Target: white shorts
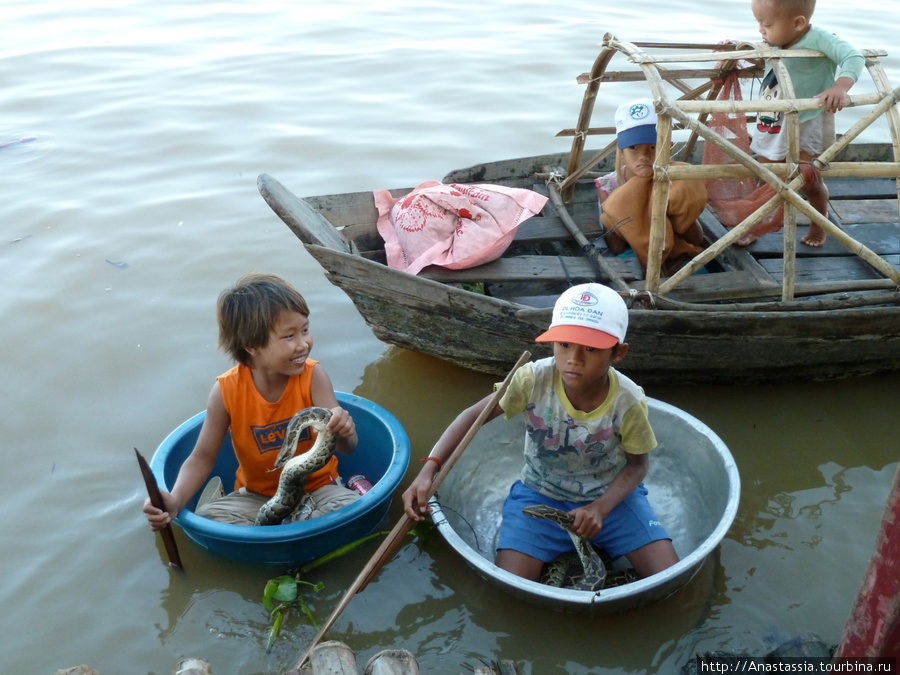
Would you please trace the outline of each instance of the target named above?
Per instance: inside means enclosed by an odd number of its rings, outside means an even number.
[[[819,155],[835,142],[834,114],[824,110],[819,116],[800,124],[800,150],[814,157]],[[786,156],[786,135],[787,125],[783,123],[761,130],[758,126],[754,133],[750,148],[753,152],[760,156],[773,161],[783,161]]]

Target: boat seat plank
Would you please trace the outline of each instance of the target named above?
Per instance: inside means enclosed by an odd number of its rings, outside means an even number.
[[[357,228],[361,226],[373,230],[377,217],[372,191],[309,197],[304,199],[317,210],[337,228]],[[397,197],[408,194],[413,188],[403,188],[389,191],[392,196]],[[353,229],[344,235],[353,238]]]
[[[516,243],[539,243],[551,241],[572,240],[571,234],[558,216],[536,216],[525,221],[519,226],[515,238]],[[597,224],[581,228],[584,234],[588,239],[599,236],[601,232]]]
[[[884,199],[897,198],[898,192],[896,179],[885,177],[830,177],[825,179],[825,183],[828,188],[830,199],[834,200],[863,198],[874,199]]]
[[[780,294],[780,286],[772,280],[767,284],[750,287],[755,281],[752,275],[745,272],[726,272],[709,274],[696,274],[686,280],[665,297],[677,300],[689,300],[699,302],[710,302],[740,296],[740,291],[746,291],[747,297],[758,297],[768,295],[776,296]],[[553,307],[558,295],[523,295],[505,298],[511,301],[534,308],[542,308]],[[644,286],[643,280],[628,284],[637,290],[643,290]]]
[[[754,276],[760,284],[766,285],[772,281],[770,275],[744,247],[730,246],[717,256],[717,262],[727,270],[744,271]],[[708,247],[713,242],[727,235],[727,229],[705,208],[699,219],[700,224],[704,234],[704,242]]]
[[[824,280],[831,282],[856,280],[879,279],[884,277],[857,256],[851,256],[837,257],[831,256],[814,258],[797,258],[796,263],[795,284],[822,282]],[[780,283],[783,275],[783,261],[778,258],[760,261],[776,281]],[[900,255],[888,255],[883,258],[897,268]]]
[[[452,270],[434,266],[427,267],[419,275],[426,278],[445,283],[472,283],[483,282],[487,283],[534,282],[559,282],[574,278],[597,278],[597,270],[591,261],[581,256],[535,256],[528,255],[504,258],[482,265],[466,269]],[[608,258],[607,261],[614,272],[626,280],[634,279],[634,275],[625,261],[617,258]]]
[[[763,280],[755,273],[743,271],[716,272],[705,274],[694,274],[682,282],[666,295],[674,299],[701,303],[729,299],[740,299],[756,297],[770,293],[780,293],[780,284],[769,275]],[[638,280],[628,285],[638,290],[643,290],[646,286],[644,280]]]
[[[842,229],[849,235],[880,256],[886,256],[900,251],[900,231],[897,224],[877,223],[843,225]],[[797,259],[829,257],[844,257],[852,255],[845,246],[832,237],[828,238],[822,247],[811,247],[800,244],[799,239],[804,236],[808,227],[797,226],[798,243],[796,249]],[[783,231],[777,231],[763,236],[756,242],[747,247],[748,251],[762,263],[764,259],[781,259],[783,255]]]
[[[849,200],[832,201],[831,207],[841,220],[842,224],[879,223],[893,223],[894,229],[897,230],[898,206],[897,198],[893,199]]]

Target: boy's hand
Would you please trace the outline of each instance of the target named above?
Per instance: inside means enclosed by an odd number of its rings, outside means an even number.
[[[149,497],[146,498],[142,509],[150,525],[152,531],[156,531],[160,530],[171,523],[174,518],[178,514],[178,510],[174,510],[174,515],[155,507],[151,504]],[[163,501],[167,508],[170,508],[170,493],[161,490]]]
[[[332,416],[327,426],[327,430],[333,434],[346,438],[352,437],[355,433],[355,424],[349,412],[339,406],[331,409]]]
[[[837,79],[834,85],[814,97],[823,101],[823,108],[827,111],[832,113],[842,110],[849,100],[848,92],[854,82],[848,77],[842,77]]]
[[[603,523],[603,515],[599,507],[595,501],[584,506],[576,508],[569,512],[575,519],[571,529],[573,533],[588,539],[595,537],[601,531]]]
[[[424,520],[427,515],[431,513],[432,509],[427,502],[427,495],[433,480],[433,473],[431,477],[425,474],[432,470],[427,462],[422,470],[410,486],[403,492],[401,497],[406,515],[415,521],[419,522]]]

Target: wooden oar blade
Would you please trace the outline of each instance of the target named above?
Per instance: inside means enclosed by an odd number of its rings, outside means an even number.
[[[165,506],[155,477],[145,459],[138,450],[134,447],[135,452],[150,500],[151,504],[157,508],[165,510]],[[170,563],[174,566],[184,570],[177,547],[173,531],[170,525],[167,525],[159,531],[164,544]]]

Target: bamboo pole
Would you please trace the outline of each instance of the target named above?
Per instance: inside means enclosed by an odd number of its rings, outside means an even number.
[[[647,260],[646,285],[647,290],[654,292],[659,288],[666,236],[667,210],[670,182],[666,180],[654,180],[651,193],[651,210],[650,233]],[[671,159],[671,118],[667,116],[659,116],[657,123],[657,149],[656,162],[667,166]]]
[[[821,109],[823,105],[821,100],[816,98],[786,99],[767,101],[756,99],[751,99],[739,101],[708,101],[702,100],[681,102],[679,107],[684,113],[694,114],[704,112],[743,113],[750,113],[763,111],[784,112]],[[850,96],[848,102],[844,107],[855,107],[873,105],[877,104],[884,98],[885,94],[875,93],[868,93]]]
[[[721,69],[715,68],[702,68],[686,69],[667,69],[662,77],[666,80],[673,79],[718,79],[721,74]],[[600,83],[613,82],[632,82],[645,81],[641,70],[630,70],[628,71],[608,71],[599,77]],[[737,68],[738,77],[745,79],[757,77],[763,72],[760,68],[755,67],[751,68]],[[585,85],[591,80],[590,73],[582,73],[576,77],[576,83]]]
[[[806,49],[776,50],[768,47],[762,42],[754,49],[743,49],[730,52],[695,53],[691,54],[643,56],[647,59],[659,64],[685,62],[705,62],[722,60],[726,59],[737,60],[743,59],[748,60],[771,58],[777,56],[781,58],[800,58],[821,57],[822,53],[816,50]],[[887,52],[883,50],[861,49],[860,51],[866,58],[887,56]],[[614,41],[610,44],[614,47],[625,43]],[[644,65],[641,61],[633,59],[631,60],[639,65]]]
[[[829,177],[885,177],[894,178],[900,176],[900,162],[831,162],[818,168],[821,173]],[[686,165],[671,165],[665,171],[670,179],[744,178],[758,175],[750,168],[738,164],[700,165]],[[788,176],[792,169],[785,164],[777,163],[768,167],[772,173],[782,178]]]
[[[651,195],[651,214],[645,287],[653,293],[659,289],[666,234],[666,215],[670,182],[666,180],[654,180]],[[654,164],[668,166],[671,160],[671,141],[672,119],[670,115],[658,115],[657,124],[657,154]],[[655,64],[651,62],[641,65],[654,98],[657,113],[661,112],[659,102],[667,98],[663,80]],[[631,55],[638,56],[644,54],[638,51],[636,46],[622,43]]]
[[[586,88],[576,127],[576,133],[574,137],[566,171],[566,175],[570,177],[575,173],[580,164],[586,138],[586,132],[589,128],[597,93],[600,83],[598,78],[605,70],[610,60],[614,54],[614,50],[606,46],[606,39],[610,37],[608,33],[604,40],[604,46],[595,60],[591,70],[591,79]],[[564,201],[569,201],[574,191],[575,179],[561,185],[561,190]]]
[[[600,271],[611,281],[616,290],[628,292],[629,288],[625,282],[610,266],[606,259],[598,255],[591,243],[587,240],[577,224],[571,217],[561,197],[558,186],[553,181],[548,181],[547,186],[551,201],[563,223],[578,243],[583,254],[595,263]]]
[[[895,159],[900,159],[900,113],[894,105],[887,112],[887,117],[892,139],[892,145]],[[878,91],[886,95],[890,89],[887,77],[880,62],[873,60],[871,61],[867,60],[866,65],[869,72]],[[900,206],[900,172],[897,177],[898,206]]]
[[[410,516],[404,514],[384,540],[346,592],[334,610],[295,665],[295,669],[299,670],[309,657],[311,652],[329,630],[357,592],[363,590],[366,586],[398,548],[407,532],[412,528],[414,522]],[[491,396],[469,429],[435,476],[427,495],[429,499],[436,493],[443,480],[467,447],[507,389],[514,373],[531,358],[530,352],[524,351],[503,381]]]
[[[788,200],[784,205],[783,220],[783,256],[782,279],[782,300],[786,302],[793,300],[796,268],[796,210]],[[799,112],[796,106],[784,114],[786,129],[786,155],[784,164],[791,168],[790,177],[799,173],[800,150]],[[772,67],[775,72],[784,97],[792,101],[796,98],[792,80],[783,59],[775,58],[772,62]]]

